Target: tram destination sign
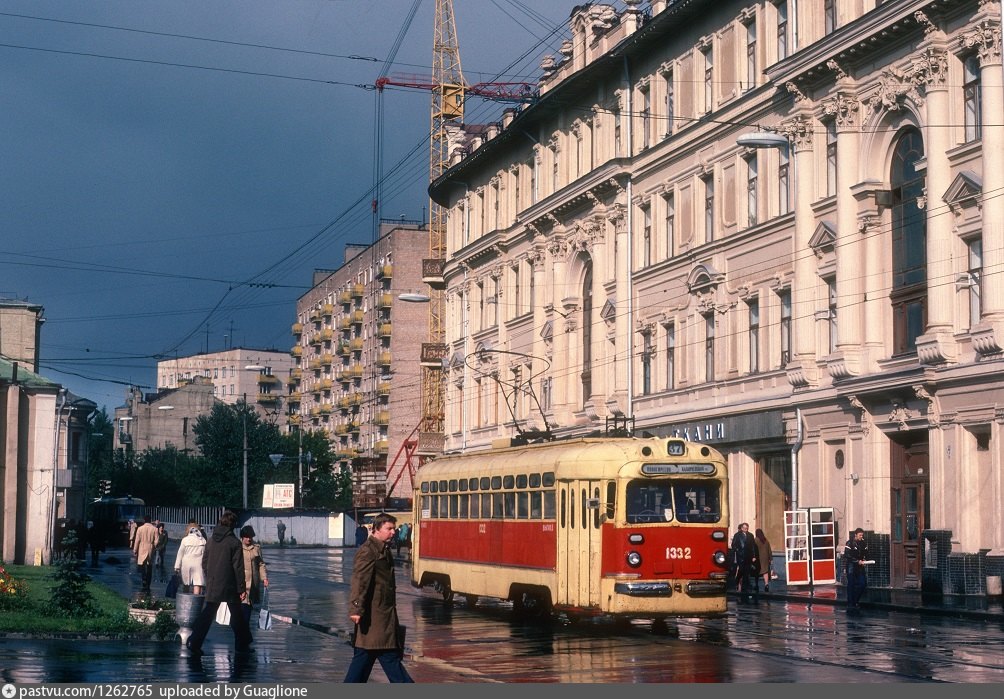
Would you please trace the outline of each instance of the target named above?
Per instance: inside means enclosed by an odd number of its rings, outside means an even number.
[[[685,474],[713,474],[716,467],[712,464],[685,464],[643,464],[641,467],[641,472],[646,475]]]

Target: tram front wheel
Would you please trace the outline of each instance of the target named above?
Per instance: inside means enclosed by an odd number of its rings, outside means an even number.
[[[454,592],[449,583],[441,580],[436,580],[433,585],[435,591],[441,595],[444,601],[448,603],[453,601],[454,597]]]

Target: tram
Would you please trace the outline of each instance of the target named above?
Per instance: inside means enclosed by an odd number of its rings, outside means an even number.
[[[134,519],[137,524],[142,524],[145,510],[145,503],[143,499],[128,496],[122,497],[105,496],[90,503],[90,518],[94,523],[107,545],[113,547],[124,547],[129,545],[129,520]]]
[[[423,465],[416,476],[413,519],[412,586],[431,586],[449,601],[458,592],[473,606],[481,596],[513,601],[514,612],[562,613],[570,619],[606,615],[662,621],[670,617],[719,616],[726,612],[728,532],[728,479],[726,459],[712,447],[675,438],[587,437],[518,446],[504,445],[485,451],[440,457]]]

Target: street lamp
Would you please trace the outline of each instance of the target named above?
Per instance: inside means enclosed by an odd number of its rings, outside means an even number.
[[[774,148],[786,150],[789,145],[789,141],[787,137],[778,133],[765,131],[763,132],[754,132],[741,135],[736,139],[736,143],[741,146],[756,148]]]
[[[432,299],[429,295],[418,292],[412,292],[410,291],[399,294],[398,298],[402,301],[414,303],[425,303],[430,301]]]

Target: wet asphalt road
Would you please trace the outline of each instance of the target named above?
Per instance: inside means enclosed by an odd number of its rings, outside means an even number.
[[[850,617],[842,607],[774,599],[755,606],[730,603],[728,617],[710,620],[684,619],[670,624],[666,634],[655,634],[648,623],[581,622],[573,626],[560,619],[551,623],[515,619],[507,603],[482,600],[471,610],[461,595],[449,606],[430,590],[414,590],[410,585],[406,561],[398,570],[400,617],[408,629],[406,665],[418,683],[634,683],[711,682],[878,683],[927,682],[1004,683],[1004,630],[1000,622],[871,609]],[[200,659],[188,658],[177,641],[145,641],[0,638],[0,680],[14,683],[65,682],[228,682],[291,683],[340,682],[351,658],[345,602],[355,549],[266,549],[274,625],[271,631],[255,631],[254,653],[236,657],[230,628],[214,625]],[[129,597],[138,589],[138,578],[123,550],[107,553],[93,576]],[[377,667],[370,682],[387,681]]]

